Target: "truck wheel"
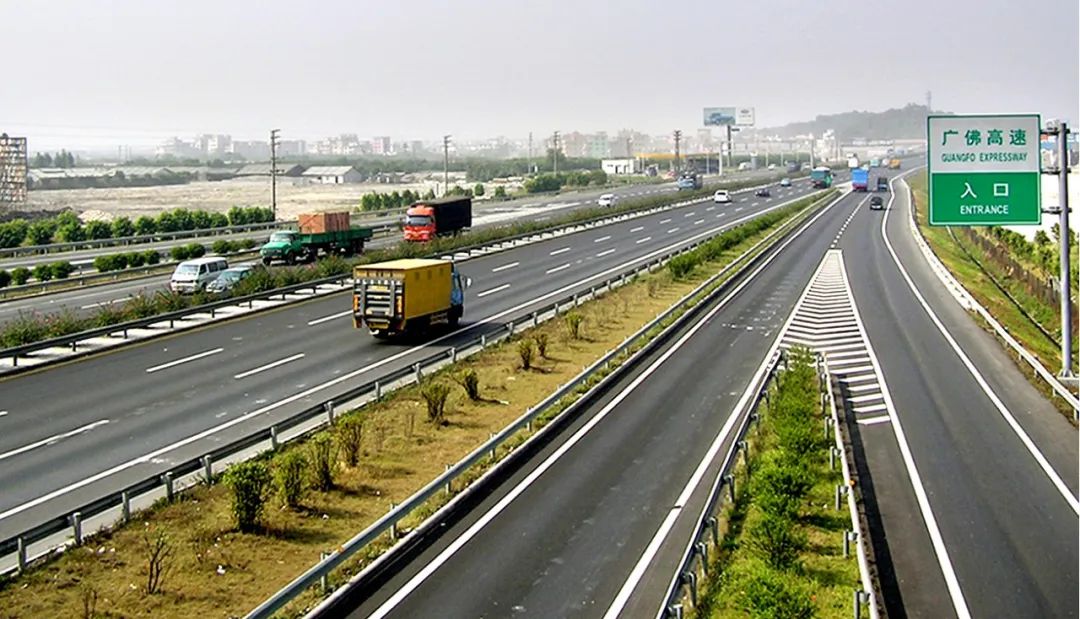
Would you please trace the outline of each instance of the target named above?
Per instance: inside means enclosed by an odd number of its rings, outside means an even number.
[[[263,257],[261,261],[264,266],[270,266],[271,262],[272,262],[272,258],[268,257]]]
[[[451,328],[456,328],[459,326],[460,320],[463,314],[463,307],[452,307],[448,313],[448,323]]]
[[[287,265],[294,265],[296,262],[296,258],[294,253],[290,252],[286,254],[284,260]]]

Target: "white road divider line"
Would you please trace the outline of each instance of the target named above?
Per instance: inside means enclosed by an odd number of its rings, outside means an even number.
[[[476,296],[480,298],[496,293],[511,287],[511,284],[508,283],[479,293]]]
[[[669,223],[672,221],[669,217],[668,219],[664,219],[659,222],[659,224],[663,225],[664,224]]]
[[[893,421],[892,420],[891,416],[886,414],[881,416],[866,418],[857,419],[856,422],[860,425],[874,425],[889,422]]]
[[[563,265],[549,269],[544,273],[549,274],[561,271],[567,269],[571,266],[570,263],[565,263]]]
[[[185,363],[203,358],[222,352],[224,348],[218,348],[206,351],[159,365],[148,368],[144,371],[147,373],[152,373],[179,365]]]
[[[639,244],[644,243],[652,239],[652,238],[653,237],[649,236],[643,238],[636,241],[635,244]]]
[[[697,213],[693,212],[689,212],[689,213],[684,214],[684,218],[688,218],[693,216]]]
[[[71,437],[91,430],[99,426],[110,423],[108,419],[103,419],[86,425],[71,431],[53,436],[4,453],[0,454],[0,461],[37,448],[51,444],[63,439]]]
[[[693,225],[699,225],[703,223],[704,223],[705,219],[700,219],[693,222]]]
[[[629,233],[635,233],[644,230],[644,226],[637,226],[639,227],[632,228]]]
[[[679,230],[680,228],[678,227],[674,227],[676,228],[669,229],[666,234],[670,234],[675,232]]]
[[[611,239],[611,236],[603,236],[593,240],[594,243],[598,243],[606,241]]]
[[[617,250],[613,248],[612,249],[606,250],[596,254],[596,257],[601,257],[612,254]]]
[[[549,255],[553,256],[561,254],[567,252],[568,252],[572,249],[569,247],[565,247],[549,252]]]
[[[491,272],[499,272],[505,270],[511,269],[519,266],[520,262],[513,262],[491,269]]]
[[[305,357],[305,353],[299,353],[259,367],[233,376],[234,379],[242,379],[280,366]]]
[[[347,310],[342,312],[337,313],[327,316],[309,321],[307,323],[308,326],[313,326],[332,320],[348,316],[352,314],[352,310]]]

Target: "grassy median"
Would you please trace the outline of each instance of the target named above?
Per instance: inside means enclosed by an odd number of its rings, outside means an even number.
[[[335,427],[231,469],[216,485],[195,487],[173,502],[134,516],[132,523],[90,539],[87,543],[0,585],[0,609],[10,617],[73,616],[146,616],[197,617],[242,615],[318,561],[321,553],[335,548],[399,503],[582,370],[768,234],[808,216],[806,201],[777,212],[765,227],[747,226],[724,233],[710,251],[700,251],[701,262],[674,275],[671,269],[637,277],[632,282],[570,312],[430,376],[421,385],[400,389],[378,402],[340,417]],[[385,537],[333,575],[332,585],[343,581],[391,545]],[[441,494],[401,524],[403,532],[414,527],[450,497]],[[291,615],[318,601],[318,592],[311,591],[293,605]],[[453,490],[479,476],[492,463],[486,462],[471,469]],[[240,491],[248,491],[248,502],[234,502]]]
[[[741,617],[850,618],[852,591],[861,587],[858,565],[854,553],[845,558],[842,552],[842,535],[852,527],[846,502],[841,510],[834,510],[834,486],[842,481],[839,469],[830,471],[827,455],[831,440],[823,432],[818,378],[811,355],[805,350],[791,352],[789,368],[781,373],[769,388],[770,398],[758,407],[761,422],[754,426],[748,439],[749,466],[743,464],[736,473],[736,501],[725,509],[720,522],[724,532],[720,547],[711,558],[699,604],[692,616],[724,619]]]

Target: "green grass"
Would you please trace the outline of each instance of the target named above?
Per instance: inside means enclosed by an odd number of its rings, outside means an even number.
[[[1026,312],[1053,334],[1060,335],[1060,316],[1058,309],[1029,294],[1022,284],[1012,280],[974,243],[964,241],[962,235],[952,238],[947,227],[930,226],[927,221],[927,181],[925,172],[909,177],[908,182],[914,193],[917,222],[930,247],[950,272],[995,319],[1051,372],[1057,373],[1061,366],[1060,347],[1043,333],[1034,322],[1024,315],[1010,299],[1000,292],[994,280],[1002,284],[1020,303]],[[1036,387],[1048,393],[1047,388],[1043,381],[1029,376]],[[1077,368],[1077,341],[1074,337],[1074,372]],[[1057,398],[1050,398],[1059,408],[1065,404]],[[1025,363],[1021,367],[1026,375],[1031,374]],[[978,264],[965,253],[965,249],[977,259]],[[1071,410],[1062,410],[1071,418]]]

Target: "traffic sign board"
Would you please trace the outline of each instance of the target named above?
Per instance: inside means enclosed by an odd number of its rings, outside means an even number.
[[[931,225],[1038,225],[1041,221],[1041,159],[1039,151],[1040,115],[967,115],[963,116],[929,116],[927,120],[929,195],[929,220]]]

